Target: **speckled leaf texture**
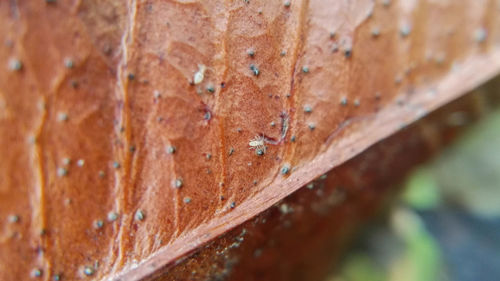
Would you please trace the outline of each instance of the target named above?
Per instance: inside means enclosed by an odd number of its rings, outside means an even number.
[[[312,180],[496,75],[500,69],[500,1],[494,0],[350,0],[225,0],[194,0],[65,1],[0,0],[0,280],[39,278],[43,280],[107,279],[139,280],[261,213]]]

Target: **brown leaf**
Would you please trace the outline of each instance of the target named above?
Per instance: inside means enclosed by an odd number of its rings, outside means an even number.
[[[0,50],[0,61],[4,67],[0,76],[0,155],[2,159],[0,172],[0,280],[25,279],[30,275],[46,277],[60,274],[68,280],[88,275],[98,279],[111,279],[117,276],[132,280],[143,278],[265,211],[301,187],[435,109],[458,97],[499,72],[500,64],[498,3],[494,1],[320,1],[134,1],[53,1],[4,1],[0,3],[0,36],[5,41]]]

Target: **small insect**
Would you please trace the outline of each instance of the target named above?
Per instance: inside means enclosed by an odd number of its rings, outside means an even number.
[[[161,94],[159,90],[154,90],[153,93],[153,95],[155,99],[159,99],[161,96]]]
[[[142,210],[141,211],[140,209],[136,211],[135,216],[134,216],[136,220],[140,221],[144,220],[145,216]]]
[[[43,273],[42,269],[36,268],[32,270],[31,275],[34,277],[41,277]]]
[[[98,176],[101,178],[103,178],[105,176],[105,172],[101,170],[98,172]]]
[[[206,88],[207,92],[212,93],[216,92],[215,91],[215,89],[213,85],[211,84],[209,84]]]
[[[198,71],[194,74],[193,79],[193,83],[196,85],[200,84],[204,79],[205,71],[206,73],[207,68],[206,66],[202,64],[198,64]]]
[[[70,58],[68,57],[64,59],[64,63],[65,67],[69,69],[74,67],[74,61]]]
[[[208,121],[211,119],[211,115],[210,111],[207,111],[204,115],[204,119]]]
[[[348,102],[347,98],[346,97],[342,97],[340,101],[340,103],[342,106],[346,106]]]
[[[255,149],[257,155],[261,155],[265,153],[267,149],[266,145],[265,147],[266,138],[262,135],[256,135],[249,143],[250,149]]]
[[[350,58],[352,54],[352,48],[350,47],[345,47],[344,51],[344,55],[346,58]]]
[[[11,223],[15,223],[19,222],[20,219],[18,215],[11,215],[8,217],[8,221]]]
[[[108,221],[111,222],[115,221],[118,217],[118,214],[115,212],[112,211],[108,213],[107,216]]]
[[[61,167],[57,169],[57,175],[60,177],[66,176],[68,174],[68,170],[65,168]]]
[[[286,175],[287,174],[290,172],[290,168],[289,164],[285,164],[281,169],[280,172],[282,175]]]
[[[180,179],[176,179],[172,182],[172,186],[176,189],[180,189],[183,185],[183,180],[179,178]]]
[[[67,113],[63,112],[59,112],[57,118],[58,121],[61,122],[67,121],[69,118]]]
[[[71,159],[66,157],[62,159],[62,161],[63,165],[67,166],[68,165],[71,163]]]
[[[411,27],[410,25],[405,23],[406,24],[403,24],[400,28],[400,34],[402,38],[403,36],[403,38],[408,36],[408,34],[409,36],[411,31]]]
[[[480,29],[476,29],[474,33],[474,38],[477,43],[481,43],[485,41],[487,37],[487,32],[485,28],[478,28]]]
[[[174,146],[170,146],[166,148],[167,155],[168,154],[174,154],[176,151],[176,147]]]
[[[250,47],[247,51],[248,56],[249,56],[253,58],[255,54],[255,49],[251,48]]]
[[[94,228],[99,229],[103,227],[104,223],[102,220],[96,220],[94,223]]]
[[[254,76],[259,76],[260,72],[260,71],[257,66],[254,65],[252,63],[249,68],[253,72]]]
[[[85,268],[84,266],[83,273],[87,276],[92,276],[95,272],[95,271],[92,267],[86,266]]]
[[[14,71],[19,71],[21,70],[23,66],[22,62],[19,59],[13,58],[9,60],[8,64],[9,70]]]

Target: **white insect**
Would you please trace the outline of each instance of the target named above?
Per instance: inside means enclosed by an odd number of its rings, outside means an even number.
[[[207,67],[206,66],[202,64],[198,64],[198,71],[194,74],[193,79],[193,83],[196,85],[200,84],[204,79],[205,72],[207,69]]]
[[[267,148],[265,145],[266,139],[265,137],[261,135],[256,135],[249,143],[250,149],[255,149],[257,154],[263,154],[266,152]]]

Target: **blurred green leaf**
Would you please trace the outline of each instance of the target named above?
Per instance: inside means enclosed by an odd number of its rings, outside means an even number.
[[[439,191],[436,180],[434,178],[432,173],[426,168],[420,168],[411,175],[406,184],[405,190],[403,194],[403,200],[409,205],[414,208],[419,210],[423,210],[432,209],[438,206],[440,202],[440,196]]]

